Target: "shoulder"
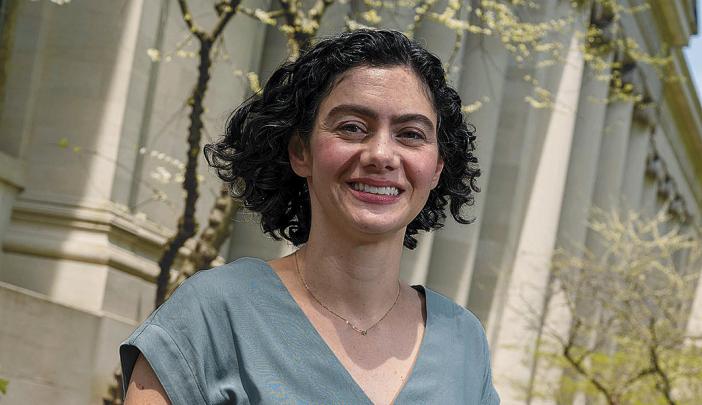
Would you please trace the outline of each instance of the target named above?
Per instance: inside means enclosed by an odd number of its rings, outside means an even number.
[[[445,296],[428,288],[425,288],[428,312],[430,311],[431,326],[438,330],[437,346],[442,348],[447,353],[451,353],[451,358],[445,358],[445,364],[458,363],[455,367],[464,370],[463,383],[465,387],[475,388],[480,397],[479,402],[483,404],[499,404],[499,398],[493,386],[490,362],[490,352],[485,332],[480,320],[469,310],[457,304]]]
[[[273,272],[264,260],[246,257],[227,264],[210,269],[199,271],[184,281],[173,293],[150,317],[147,321],[155,323],[186,317],[190,323],[194,316],[200,317],[209,313],[228,313],[227,308],[252,305],[251,301],[261,293],[270,289],[275,280],[271,278]]]
[[[128,384],[132,370],[140,352],[146,358],[174,403],[201,404],[208,403],[207,382],[211,379],[210,372],[220,370],[237,371],[236,333],[249,330],[247,319],[251,317],[263,294],[273,289],[272,271],[263,260],[252,258],[244,258],[209,270],[199,271],[182,283],[167,300],[150,315],[121,345],[120,352],[124,374],[124,383]]]
[[[457,304],[452,300],[442,294],[427,287],[423,287],[426,294],[427,305],[434,313],[433,315],[443,321],[451,321],[461,331],[474,333],[484,338],[484,330],[480,321],[474,313],[464,307]]]
[[[243,257],[231,262],[220,266],[205,270],[201,270],[195,273],[188,281],[204,286],[211,284],[216,284],[225,281],[245,281],[260,278],[262,272],[268,271],[270,267],[264,260],[252,257]]]
[[[259,283],[268,279],[272,271],[266,262],[261,259],[250,257],[243,257],[232,262],[210,269],[198,271],[192,276],[183,282],[176,291],[183,290],[193,292],[204,295],[217,296],[221,294],[230,295],[249,289],[254,286],[260,287]]]
[[[455,353],[463,353],[463,358],[470,358],[482,364],[487,364],[489,360],[489,348],[484,328],[476,316],[469,310],[457,304],[445,296],[429,288],[425,288],[427,304],[428,318],[431,326],[445,347],[451,346]]]

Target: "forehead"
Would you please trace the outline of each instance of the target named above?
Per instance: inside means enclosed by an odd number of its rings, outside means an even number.
[[[426,86],[413,70],[407,66],[375,67],[361,66],[347,70],[336,79],[329,93],[320,104],[319,112],[322,117],[336,105],[345,103],[362,105],[376,110],[380,113],[397,114],[424,114],[436,123],[436,114]]]

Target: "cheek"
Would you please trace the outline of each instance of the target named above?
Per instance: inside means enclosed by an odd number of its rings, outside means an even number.
[[[315,171],[318,176],[331,176],[337,174],[347,168],[352,160],[354,153],[353,149],[335,142],[320,142],[315,150],[316,154],[315,161],[316,169]]]
[[[421,155],[423,156],[417,156],[410,160],[411,165],[408,169],[408,173],[411,173],[415,184],[419,187],[431,189],[435,179],[438,162],[438,154],[431,156]],[[430,190],[426,190],[427,194]]]

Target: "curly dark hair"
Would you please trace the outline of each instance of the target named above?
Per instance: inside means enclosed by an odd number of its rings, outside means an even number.
[[[439,59],[398,31],[362,29],[323,39],[302,53],[297,60],[286,62],[273,73],[262,92],[251,97],[234,111],[228,121],[224,137],[216,143],[206,145],[204,151],[208,164],[214,168],[221,179],[229,185],[232,196],[241,200],[246,208],[261,214],[262,230],[277,240],[283,238],[298,246],[308,241],[311,219],[310,202],[305,179],[298,176],[292,170],[288,154],[288,143],[293,134],[299,135],[305,143],[309,142],[319,105],[330,92],[337,77],[352,68],[361,66],[380,67],[406,66],[412,69],[425,86],[438,117],[437,133],[439,153],[445,164],[437,186],[432,190],[423,209],[406,228],[404,246],[413,250],[417,244],[415,236],[419,230],[427,231],[441,228],[446,217],[445,206],[449,204],[451,213],[457,222],[466,224],[473,220],[466,217],[462,207],[472,205],[475,193],[479,191],[476,181],[480,173],[477,160],[473,153],[475,149],[475,129],[464,121],[459,94],[446,83],[445,72]]]

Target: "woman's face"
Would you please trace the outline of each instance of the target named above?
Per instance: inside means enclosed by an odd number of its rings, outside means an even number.
[[[304,146],[297,140],[290,143],[291,162],[296,173],[307,179],[310,195],[312,214],[312,232],[316,226],[333,227],[335,232],[349,233],[367,239],[387,235],[404,235],[405,228],[416,216],[426,203],[430,190],[437,185],[443,164],[438,152],[436,112],[419,78],[408,67],[357,67],[344,72],[336,81],[329,95],[321,102],[308,145]]]

